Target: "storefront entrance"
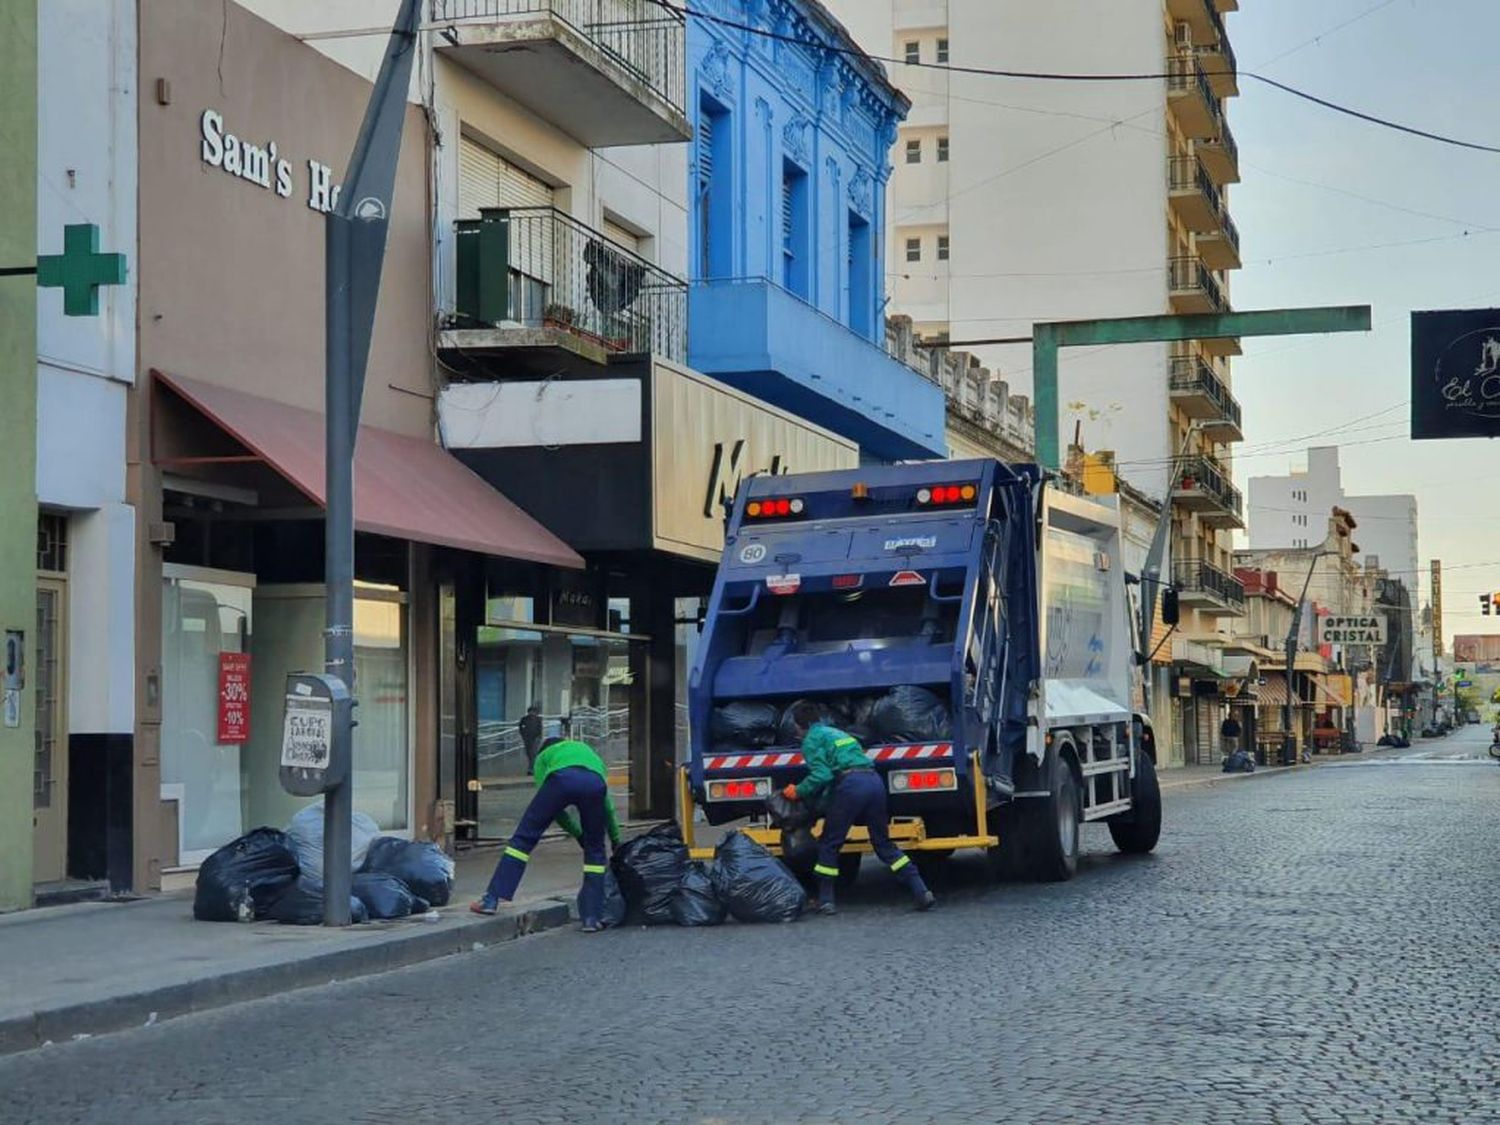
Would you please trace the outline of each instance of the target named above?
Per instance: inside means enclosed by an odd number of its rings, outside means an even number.
[[[607,763],[613,800],[623,817],[631,807],[631,750],[633,729],[640,738],[644,703],[640,685],[640,661],[645,657],[645,637],[506,625],[480,627],[476,649],[477,785],[477,835],[481,840],[508,838],[535,789],[530,765],[541,744],[549,737],[573,737],[589,743]],[[523,721],[534,706],[538,722]]]

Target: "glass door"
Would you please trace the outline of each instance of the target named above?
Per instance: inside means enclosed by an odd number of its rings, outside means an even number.
[[[640,724],[644,709],[631,664],[631,646],[642,638],[488,625],[479,629],[475,675],[478,722],[477,769],[471,785],[477,797],[478,836],[484,840],[509,837],[535,789],[531,766],[536,751],[548,737],[571,737],[587,742],[607,764],[613,799],[622,818],[629,812],[631,784],[630,745],[633,725]],[[540,738],[530,713],[540,720]]]
[[[249,654],[254,575],[168,565],[163,570],[162,652],[161,796],[176,805],[178,866],[194,865],[244,832],[240,742],[220,742],[219,713],[221,653]]]

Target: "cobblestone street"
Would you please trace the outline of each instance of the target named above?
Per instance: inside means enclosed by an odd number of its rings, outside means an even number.
[[[389,974],[0,1059],[7,1122],[450,1121],[582,1122],[981,1121],[1033,1122],[1471,1122],[1500,1120],[1494,1016],[1500,997],[1494,875],[1500,844],[1500,768],[1483,758],[1489,730],[1473,727],[1402,753],[1170,794],[1161,848],[1145,861],[1116,858],[1102,829],[1088,832],[1089,855],[1071,884],[990,886],[961,858],[937,878],[941,909],[922,917],[899,908],[896,890],[870,867],[841,915],[784,928],[654,929],[584,937],[570,930]]]

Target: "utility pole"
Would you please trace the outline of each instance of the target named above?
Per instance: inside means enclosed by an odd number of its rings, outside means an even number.
[[[1295,672],[1294,668],[1303,610],[1308,590],[1318,561],[1334,552],[1320,551],[1312,556],[1303,588],[1294,609],[1290,628],[1286,640],[1286,701],[1283,705],[1283,738],[1282,765],[1296,765],[1296,747],[1293,729],[1293,709],[1292,696]]]
[[[364,383],[392,203],[411,72],[417,46],[419,0],[402,1],[336,205],[326,216],[325,239],[326,283],[326,369],[325,670],[354,694],[353,586],[354,580],[354,456]],[[352,715],[346,707],[335,721],[348,727],[335,733],[324,807],[324,925],[347,926],[350,922],[352,806]]]

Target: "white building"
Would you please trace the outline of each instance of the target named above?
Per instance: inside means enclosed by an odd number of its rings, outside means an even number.
[[[65,225],[97,226],[99,251],[126,254],[127,282],[97,289],[98,316],[66,316],[62,289],[40,289],[37,302],[37,427],[36,490],[40,509],[37,664],[48,669],[37,702],[37,769],[46,776],[37,791],[34,879],[38,885],[108,877],[126,886],[131,857],[109,842],[131,818],[129,788],[135,715],[135,509],[127,503],[127,402],[135,377],[136,292],[136,135],[138,107],[135,0],[53,0],[37,7],[39,76],[37,229],[39,254],[62,254]]]
[[[1034,322],[1229,310],[1227,272],[1240,266],[1238,234],[1228,210],[1228,185],[1239,180],[1237,150],[1226,120],[1226,99],[1238,93],[1234,57],[1221,13],[1238,9],[1231,0],[826,0],[866,51],[897,60],[892,77],[914,103],[895,143],[888,250],[893,313],[911,316],[920,335],[964,345],[1023,392],[1032,361],[1030,345],[972,345],[966,341],[1029,336]],[[1193,744],[1211,748],[1222,712],[1222,653],[1231,620],[1244,612],[1244,589],[1233,576],[1230,532],[1243,526],[1243,501],[1229,470],[1231,445],[1242,440],[1241,411],[1231,392],[1229,357],[1240,353],[1237,340],[1065,349],[1059,357],[1062,445],[1080,428],[1083,449],[1113,451],[1120,476],[1148,497],[1172,504],[1171,574],[1182,595],[1183,623],[1168,649],[1181,692],[1173,726],[1206,733]],[[941,68],[945,65],[1060,73],[1170,75],[1133,82],[1065,82],[1014,80]]]
[[[1337,446],[1309,448],[1306,469],[1294,469],[1285,475],[1252,477],[1249,482],[1249,544],[1251,550],[1302,547],[1321,541],[1330,509],[1341,506],[1350,512],[1357,522],[1358,557],[1364,564],[1374,561],[1393,577],[1405,583],[1413,595],[1414,605],[1420,577],[1417,499],[1411,494],[1349,495],[1344,490]]]

